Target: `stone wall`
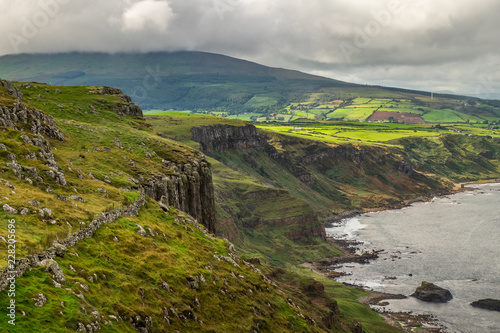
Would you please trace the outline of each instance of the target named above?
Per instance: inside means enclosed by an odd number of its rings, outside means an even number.
[[[6,267],[0,270],[0,291],[4,290],[9,285],[9,279],[13,277],[18,278],[24,275],[26,271],[39,265],[44,260],[53,259],[57,256],[63,256],[65,253],[67,248],[74,246],[77,242],[85,238],[91,238],[94,234],[103,224],[112,222],[123,216],[137,216],[141,207],[145,204],[146,200],[144,191],[142,189],[139,196],[139,199],[126,208],[113,210],[99,214],[88,226],[77,232],[70,234],[65,240],[55,241],[51,247],[37,254],[28,256],[24,258],[16,260],[15,267],[10,269]]]

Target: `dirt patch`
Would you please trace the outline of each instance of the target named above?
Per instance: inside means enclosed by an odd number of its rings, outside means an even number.
[[[380,111],[376,111],[366,120],[371,121],[388,121],[389,117],[393,117],[395,121],[399,122],[403,122],[406,124],[425,124],[425,122],[418,114],[398,112]]]

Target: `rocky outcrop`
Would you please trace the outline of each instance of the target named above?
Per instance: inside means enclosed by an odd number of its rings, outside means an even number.
[[[0,126],[11,128],[17,130],[28,130],[34,134],[43,134],[50,138],[63,141],[64,137],[63,133],[57,128],[54,122],[53,117],[37,110],[29,108],[17,99],[12,106],[0,105]]]
[[[471,306],[489,310],[498,311],[500,311],[500,300],[492,299],[482,299],[471,303]]]
[[[0,87],[4,87],[7,88],[8,93],[13,96],[20,99],[23,99],[24,97],[22,93],[18,88],[14,86],[12,82],[4,80],[0,80]]]
[[[138,106],[132,103],[128,103],[126,104],[116,104],[113,106],[113,110],[120,114],[127,116],[141,117],[143,116],[142,109]]]
[[[200,150],[207,154],[213,151],[223,151],[231,149],[245,149],[255,147],[259,147],[267,145],[267,141],[259,133],[256,127],[252,125],[240,126],[236,126],[218,124],[209,126],[192,127],[191,130],[193,141],[200,143]]]
[[[143,115],[142,109],[138,106],[134,104],[129,96],[124,94],[121,89],[104,86],[98,88],[98,90],[93,92],[103,95],[118,95],[124,103],[114,105],[113,108],[117,113],[127,116],[133,116],[142,117]]]
[[[425,281],[422,281],[422,283],[411,296],[423,301],[430,302],[442,302],[444,303],[450,301],[453,297],[451,293],[447,290]]]
[[[178,164],[164,160],[163,167],[171,171],[171,175],[162,177],[156,176],[149,179],[143,186],[146,194],[153,199],[160,202],[161,206],[166,210],[170,206],[185,212],[189,214],[196,219],[211,232],[215,233],[216,229],[214,195],[212,180],[211,166],[203,157],[191,159],[190,163]]]

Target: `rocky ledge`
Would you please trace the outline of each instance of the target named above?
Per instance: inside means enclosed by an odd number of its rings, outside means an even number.
[[[500,311],[500,300],[492,299],[482,299],[471,303],[472,306],[484,309],[496,311]]]
[[[430,302],[441,302],[445,303],[451,300],[453,297],[450,291],[425,281],[422,281],[422,283],[411,296],[423,301]]]
[[[245,149],[253,147],[259,147],[267,145],[266,139],[262,137],[256,127],[252,125],[240,126],[236,126],[217,124],[216,125],[193,127],[191,129],[193,141],[200,143],[200,150],[207,154],[213,151],[223,151],[231,149]]]

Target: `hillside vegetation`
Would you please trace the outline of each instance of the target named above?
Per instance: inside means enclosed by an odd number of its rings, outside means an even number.
[[[299,267],[297,263],[339,253],[336,249],[313,234],[304,241],[286,235],[299,229],[296,221],[282,229],[275,228],[268,234],[257,232],[253,236],[252,247],[235,246],[209,232],[212,227],[208,213],[200,213],[196,220],[182,209],[198,213],[195,192],[206,187],[209,181],[205,157],[189,146],[158,135],[149,120],[142,117],[140,110],[118,90],[105,87],[58,87],[35,83],[18,83],[14,87],[3,80],[0,88],[1,124],[0,228],[1,282],[0,312],[3,317],[11,298],[16,300],[16,326],[0,320],[0,329],[12,332],[63,332],[79,330],[85,332],[230,332],[241,331],[360,332],[362,326],[366,332],[397,331],[384,323],[376,313],[354,300],[367,293],[358,289],[346,287]],[[208,159],[214,162],[215,199],[218,203],[217,214],[221,218],[214,230],[234,230],[224,215],[219,189],[226,184],[245,191],[253,184],[253,192],[269,188],[234,171],[226,174],[216,160]],[[7,255],[8,223],[15,219],[16,263],[9,262]],[[291,207],[299,204],[290,215],[313,212],[303,203],[283,190],[275,190]],[[8,268],[17,272],[14,296],[8,296]],[[269,206],[255,211],[264,218],[280,215]],[[209,190],[203,198],[204,210],[215,204]],[[243,261],[255,255],[262,260],[251,265]],[[306,220],[307,226],[322,227],[318,220]],[[245,207],[234,198],[226,204]],[[180,141],[185,130],[190,128],[186,126],[177,133]],[[248,200],[258,200],[259,196],[250,195]]]
[[[257,128],[241,120],[182,112],[158,113],[143,117],[141,110],[117,89],[94,86],[67,87],[33,83],[17,83],[13,86],[0,80],[1,119],[0,236],[8,240],[8,220],[16,220],[16,267],[20,273],[16,281],[16,328],[0,321],[2,329],[16,332],[34,331],[173,332],[297,331],[304,332],[397,332],[370,308],[355,301],[368,293],[317,275],[300,264],[341,254],[325,237],[324,220],[354,210],[398,207],[402,201],[452,191],[456,182],[500,177],[500,145],[498,130],[462,124],[457,126],[382,124],[305,120],[296,121],[293,126],[275,123]],[[0,285],[6,289],[7,245],[0,237],[1,262]],[[7,290],[1,291],[0,311],[7,309]]]

